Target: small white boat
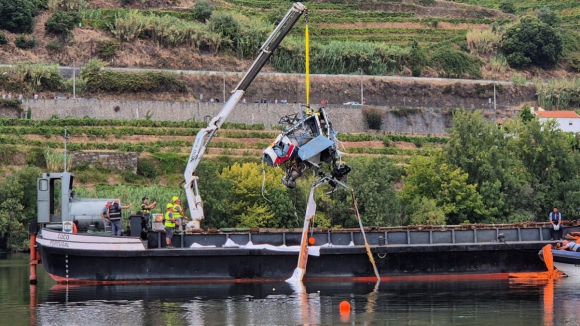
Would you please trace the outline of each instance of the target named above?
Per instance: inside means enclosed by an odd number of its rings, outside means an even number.
[[[580,277],[580,252],[567,251],[552,249],[553,261],[554,267],[561,271],[570,277]],[[543,255],[543,251],[538,252],[540,259],[544,260]]]
[[[553,262],[555,267],[563,272],[570,277],[580,277],[580,252],[565,251],[559,250],[552,250],[553,256],[554,261]]]

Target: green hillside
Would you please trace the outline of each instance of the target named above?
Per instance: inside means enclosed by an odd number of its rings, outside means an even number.
[[[308,17],[312,38],[312,73],[341,74],[363,73],[371,75],[408,75],[434,77],[511,79],[516,72],[527,77],[573,77],[580,67],[580,43],[578,39],[579,10],[571,0],[547,1],[518,1],[512,8],[496,0],[476,1],[472,0],[456,1],[412,0],[385,0],[367,1],[345,0],[318,0],[305,2],[309,8]],[[0,17],[4,19],[0,26],[0,55],[7,64],[25,60],[51,62],[70,65],[73,59],[81,66],[93,58],[104,60],[111,66],[169,68],[211,70],[244,70],[263,41],[290,6],[291,1],[249,0],[225,0],[189,2],[169,1],[164,5],[152,0],[136,1],[58,0],[0,0],[7,3],[17,3],[23,6],[0,9]],[[548,27],[561,36],[562,41],[549,56],[554,58],[556,64],[520,61],[514,64],[501,55],[505,33],[524,16],[535,16],[544,5],[558,15],[562,23]],[[267,69],[284,72],[302,72],[304,68],[303,20],[301,20],[274,55]],[[22,14],[24,19],[14,20],[15,14]],[[548,42],[557,37],[547,37]],[[502,11],[514,12],[517,16]]]

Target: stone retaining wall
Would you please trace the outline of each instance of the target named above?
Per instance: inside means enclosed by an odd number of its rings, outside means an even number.
[[[129,169],[136,173],[138,164],[139,154],[137,153],[128,153],[106,152],[95,152],[93,151],[89,152],[78,151],[72,152],[73,158],[73,166],[85,164],[92,168],[95,167],[101,167],[113,170],[125,170]]]
[[[194,102],[102,100],[94,99],[56,99],[41,100],[25,100],[22,106],[26,109],[31,108],[32,119],[48,119],[54,116],[61,118],[81,118],[86,117],[108,119],[143,119],[177,121],[193,120],[198,121],[208,121],[222,109],[224,103]],[[452,115],[450,109],[428,108],[413,108],[407,109],[383,107],[375,107],[383,112],[383,120],[382,131],[390,133],[421,134],[444,134],[452,125]],[[239,103],[229,116],[227,121],[232,122],[250,124],[264,124],[267,129],[277,126],[280,118],[285,115],[298,113],[299,109],[298,104],[277,104]],[[365,120],[362,107],[356,106],[328,105],[326,108],[336,130],[342,133],[359,133],[367,131]],[[490,110],[483,107],[484,115],[490,119],[502,119],[516,115],[516,111],[508,110]]]

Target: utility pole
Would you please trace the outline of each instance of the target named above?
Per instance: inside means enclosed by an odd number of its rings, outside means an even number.
[[[65,125],[64,130],[64,172],[68,171],[67,170],[67,139],[68,137],[67,132],[67,128]]]
[[[76,98],[76,72],[75,61],[73,58],[73,99]],[[65,132],[66,134],[66,130],[65,128]],[[66,165],[65,166],[66,168]]]
[[[225,104],[226,100],[226,92],[225,88],[226,80],[225,70],[223,70],[223,101]]]
[[[494,77],[494,85],[493,83],[494,89],[494,100],[493,98],[494,104],[494,110],[497,110],[496,99],[496,81]]]
[[[363,83],[363,72],[362,68],[358,68],[360,69],[360,78],[361,76],[360,85],[360,91],[361,97],[360,104],[363,105],[364,105],[364,100]]]

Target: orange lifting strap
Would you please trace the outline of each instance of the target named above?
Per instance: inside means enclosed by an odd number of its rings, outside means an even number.
[[[511,278],[526,279],[553,279],[564,276],[564,273],[554,268],[552,250],[552,246],[548,244],[542,248],[544,261],[548,270],[549,271],[543,272],[516,273],[510,273],[509,276]]]

